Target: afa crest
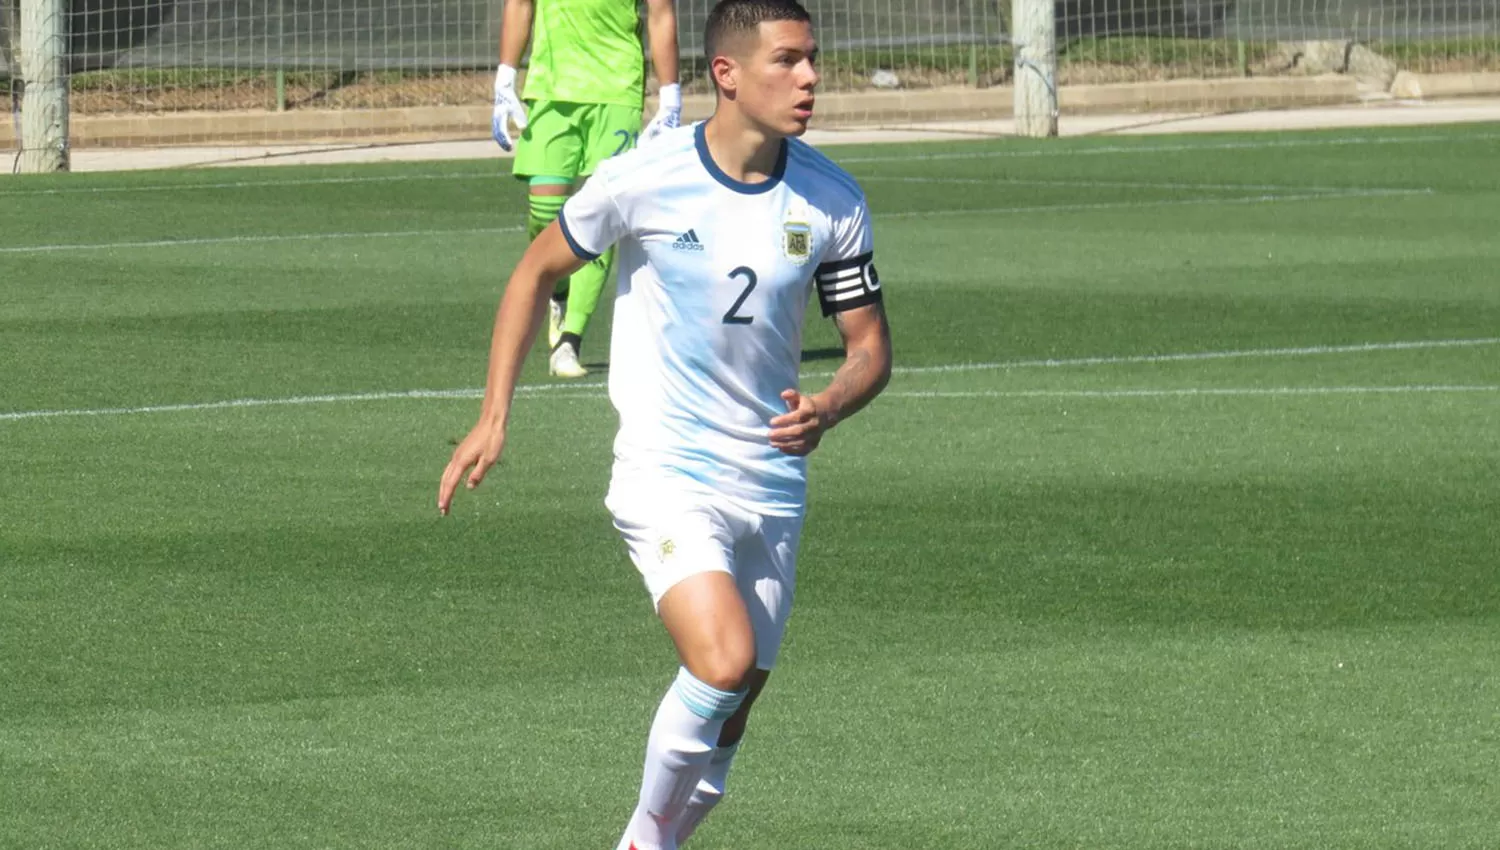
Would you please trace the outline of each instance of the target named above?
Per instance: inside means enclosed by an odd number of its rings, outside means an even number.
[[[789,221],[784,224],[783,251],[787,258],[799,265],[806,263],[812,256],[812,230],[809,224],[803,222]]]

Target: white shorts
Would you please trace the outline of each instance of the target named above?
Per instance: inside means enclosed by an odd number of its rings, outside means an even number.
[[[792,607],[797,555],[803,516],[768,516],[747,511],[718,496],[696,492],[665,482],[612,482],[605,502],[656,607],[669,588],[687,577],[709,571],[723,571],[734,577],[747,608],[754,632],[758,669],[770,670],[774,666]]]

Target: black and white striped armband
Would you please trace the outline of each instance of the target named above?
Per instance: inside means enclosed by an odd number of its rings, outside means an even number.
[[[818,266],[814,276],[822,312],[825,317],[848,310],[880,302],[882,298],[881,287],[872,252],[851,258],[826,262]]]

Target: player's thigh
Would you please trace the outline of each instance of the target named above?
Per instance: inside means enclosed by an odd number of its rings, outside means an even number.
[[[750,618],[756,641],[756,666],[763,670],[771,670],[776,662],[792,609],[795,587],[796,565],[804,517],[761,516],[755,532],[740,541],[735,550],[735,575]]]
[[[516,177],[526,179],[535,176],[547,176],[575,178],[584,173],[586,137],[581,113],[587,109],[584,105],[545,100],[530,102],[528,125],[519,138],[512,171]]]
[[[642,123],[642,114],[640,110],[612,104],[598,104],[587,107],[587,118],[583,123],[585,138],[585,151],[583,157],[582,175],[592,174],[600,162],[634,148],[638,141]]]
[[[717,571],[708,571],[692,575],[675,584],[664,595],[658,605],[659,616],[675,647],[683,665],[699,680],[721,690],[737,690],[745,684],[756,665],[756,639],[745,602],[732,575]]]

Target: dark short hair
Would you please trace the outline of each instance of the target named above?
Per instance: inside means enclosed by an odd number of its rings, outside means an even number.
[[[704,47],[706,60],[711,63],[725,41],[739,35],[756,31],[760,23],[774,21],[798,21],[811,23],[811,15],[797,0],[720,0],[708,15],[704,33]]]

